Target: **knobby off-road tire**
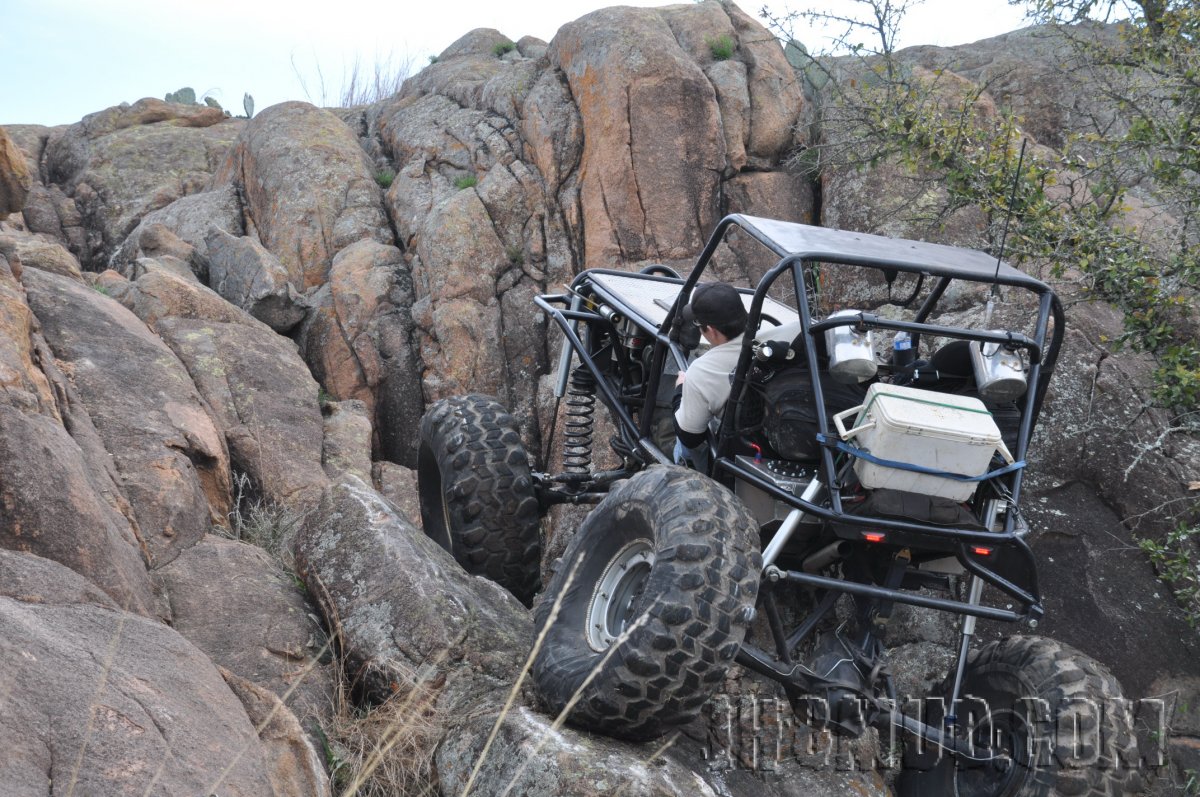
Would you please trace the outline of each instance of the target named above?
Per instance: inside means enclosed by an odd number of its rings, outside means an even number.
[[[1006,773],[987,767],[967,767],[947,759],[941,765],[940,788],[920,775],[912,781],[902,774],[897,793],[929,795],[942,793],[969,797],[1114,797],[1136,793],[1142,786],[1132,712],[1116,679],[1102,664],[1059,642],[1038,637],[1012,637],[987,645],[971,654],[962,689],[963,698],[957,713],[959,724],[974,729],[976,739],[990,735],[1015,761]]]
[[[476,394],[440,400],[427,411],[421,421],[418,466],[419,495],[424,532],[448,551],[468,572],[486,577],[505,587],[527,606],[540,585],[539,507],[527,456],[512,416],[495,399]]]
[[[544,627],[557,600],[562,602],[555,623],[549,627],[532,669],[536,693],[554,715],[561,712],[595,669],[596,673],[568,714],[570,723],[620,738],[648,740],[692,719],[723,680],[752,619],[761,566],[757,523],[731,492],[704,476],[679,467],[654,466],[619,485],[590,514],[568,546],[535,613],[535,628]],[[605,659],[613,640],[632,627],[628,637]]]

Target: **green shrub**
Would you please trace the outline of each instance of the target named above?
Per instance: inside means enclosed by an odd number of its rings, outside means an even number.
[[[1160,578],[1171,587],[1178,601],[1185,611],[1188,622],[1194,627],[1200,620],[1200,562],[1197,558],[1196,546],[1200,539],[1200,526],[1181,523],[1161,542],[1147,539],[1140,540],[1139,546],[1149,557],[1158,571]]]
[[[709,37],[705,39],[714,60],[719,61],[727,60],[731,58],[736,48],[736,42],[730,35],[723,35],[716,37]]]
[[[516,45],[509,41],[504,42],[500,42],[495,45],[492,50],[493,54],[497,57],[501,57],[515,49]]]
[[[386,189],[390,188],[396,176],[394,170],[387,168],[383,168],[375,172],[374,179],[381,188]]]
[[[454,180],[454,186],[460,190],[474,187],[477,184],[478,180],[475,175],[471,174],[472,175],[464,175],[459,177]]]

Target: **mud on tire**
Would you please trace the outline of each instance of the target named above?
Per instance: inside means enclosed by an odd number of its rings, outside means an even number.
[[[657,466],[641,472],[617,487],[594,509],[569,544],[535,613],[535,627],[544,627],[557,600],[561,607],[532,666],[536,693],[553,714],[560,713],[582,686],[581,696],[567,716],[573,724],[621,738],[641,740],[657,737],[672,727],[690,721],[720,684],[742,641],[753,612],[761,565],[756,522],[737,498],[712,480],[684,468]],[[606,658],[613,639],[632,626],[627,639]],[[595,676],[583,686],[594,669]]]
[[[469,395],[444,399],[433,405],[421,419],[418,461],[419,494],[424,532],[451,553],[468,572],[499,582],[527,606],[539,587],[540,539],[539,509],[527,455],[511,415],[493,397]]]
[[[1011,637],[989,644],[970,655],[958,712],[959,723],[980,738],[990,735],[1015,760],[1009,771],[1000,773],[989,767],[968,767],[946,758],[938,767],[941,772],[902,774],[897,790],[900,795],[961,795],[965,797],[1054,797],[1070,795],[1112,797],[1136,793],[1142,786],[1132,713],[1114,676],[1098,662],[1057,641],[1038,637]]]

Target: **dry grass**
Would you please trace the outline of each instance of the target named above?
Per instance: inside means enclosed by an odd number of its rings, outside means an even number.
[[[437,794],[436,777],[433,768],[433,753],[444,732],[447,718],[438,711],[435,704],[438,691],[422,680],[408,694],[367,709],[359,709],[350,699],[345,686],[340,687],[335,712],[325,732],[326,762],[330,769],[335,794],[341,797],[392,797]]]
[[[310,102],[321,107],[350,107],[372,104],[398,94],[404,83],[414,72],[414,60],[411,55],[390,53],[383,55],[377,53],[370,65],[365,65],[358,54],[349,66],[344,66],[340,88],[333,92],[327,87],[323,69],[320,64],[314,62],[313,71],[315,76],[311,91],[309,81],[305,77],[293,55],[291,61],[293,70],[306,97]]]
[[[238,471],[233,478],[233,507],[229,514],[229,528],[214,527],[213,531],[228,537],[255,545],[265,550],[289,573],[294,572],[294,563],[291,549],[293,541],[303,519],[303,514],[265,499],[261,497],[248,474]]]

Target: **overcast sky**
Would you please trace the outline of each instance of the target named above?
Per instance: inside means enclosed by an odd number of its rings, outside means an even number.
[[[58,124],[75,122],[89,113],[146,96],[162,98],[166,93],[188,85],[200,96],[209,93],[227,109],[241,115],[243,93],[253,94],[257,111],[290,98],[335,104],[345,77],[357,58],[365,67],[390,60],[395,65],[409,59],[418,68],[470,29],[494,27],[515,41],[528,34],[550,41],[558,27],[597,8],[615,4],[646,6],[664,5],[654,0],[611,3],[594,0],[564,0],[506,3],[495,0],[449,0],[415,3],[398,0],[175,0],[0,0],[0,124]],[[903,28],[901,45],[966,43],[1022,27],[1022,12],[1002,0],[928,0],[910,11]],[[797,37],[814,51],[825,46],[816,33],[797,30]],[[741,7],[756,17],[763,0],[744,0]],[[833,8],[852,0],[823,0],[821,8]],[[770,7],[782,13],[790,4],[777,0]],[[804,0],[791,0],[790,8],[801,8]]]

